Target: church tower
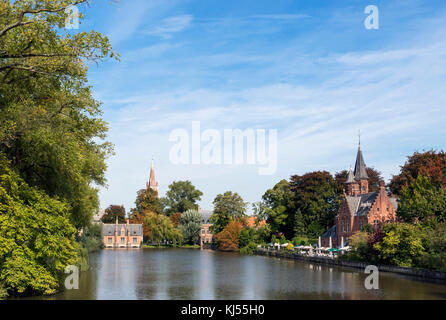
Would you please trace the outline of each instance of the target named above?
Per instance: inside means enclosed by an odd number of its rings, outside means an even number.
[[[147,189],[149,189],[149,188],[153,190],[157,193],[157,196],[159,196],[158,182],[155,179],[154,161],[152,159],[151,167],[150,171],[149,180],[146,184]]]
[[[363,156],[361,148],[361,144],[359,143],[358,151],[355,164],[354,175],[356,182],[359,183],[359,194],[365,194],[369,192],[368,180],[369,178],[367,174],[366,167]]]

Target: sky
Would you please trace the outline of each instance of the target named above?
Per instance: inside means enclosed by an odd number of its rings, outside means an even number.
[[[213,209],[212,202],[216,195],[230,190],[238,193],[249,203],[257,202],[266,191],[282,179],[311,171],[326,170],[332,173],[346,169],[354,164],[358,143],[358,130],[361,130],[361,144],[366,164],[382,172],[387,182],[413,152],[434,149],[445,149],[446,87],[446,2],[442,0],[347,0],[274,0],[239,1],[191,0],[124,0],[116,1],[96,0],[87,8],[80,8],[87,15],[78,31],[96,30],[108,36],[115,51],[120,54],[120,61],[110,60],[90,65],[89,80],[96,98],[103,102],[103,116],[110,126],[108,140],[115,144],[115,155],[107,160],[108,187],[100,189],[101,208],[105,208],[111,204],[123,204],[127,210],[133,207],[137,191],[145,186],[153,158],[162,197],[173,181],[189,180],[204,194],[199,204],[202,209]],[[184,129],[191,133],[192,121],[200,121],[201,130],[248,129],[277,130],[277,169],[272,175],[259,175],[258,165],[244,163],[220,165],[176,164],[171,161],[170,153],[174,143],[168,139],[173,130]],[[379,29],[366,29],[364,22],[368,15],[364,11],[369,4],[379,8]]]

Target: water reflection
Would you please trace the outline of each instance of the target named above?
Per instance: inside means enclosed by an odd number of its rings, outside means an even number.
[[[63,292],[46,299],[260,299],[446,299],[446,285],[442,284],[425,282],[394,274],[380,273],[380,290],[365,290],[364,281],[367,275],[355,269],[342,268],[306,263],[290,260],[257,256],[242,256],[237,254],[183,249],[146,249],[144,250],[104,250],[91,256],[91,270],[81,274],[80,289]]]

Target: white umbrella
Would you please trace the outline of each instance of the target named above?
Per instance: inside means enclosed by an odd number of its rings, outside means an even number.
[[[329,237],[329,248],[332,248],[332,239],[333,238]]]
[[[321,238],[319,235],[318,242],[318,246],[320,249],[321,245]]]
[[[344,238],[342,235],[341,240],[340,248],[341,246],[341,248],[344,247]]]

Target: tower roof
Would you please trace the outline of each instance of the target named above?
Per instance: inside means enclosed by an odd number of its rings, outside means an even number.
[[[361,145],[359,145],[356,160],[354,172],[355,178],[356,180],[367,179],[369,178],[366,171],[366,164],[365,164],[361,148]]]
[[[355,179],[352,168],[350,167],[347,178],[346,183],[354,183],[355,181]]]

